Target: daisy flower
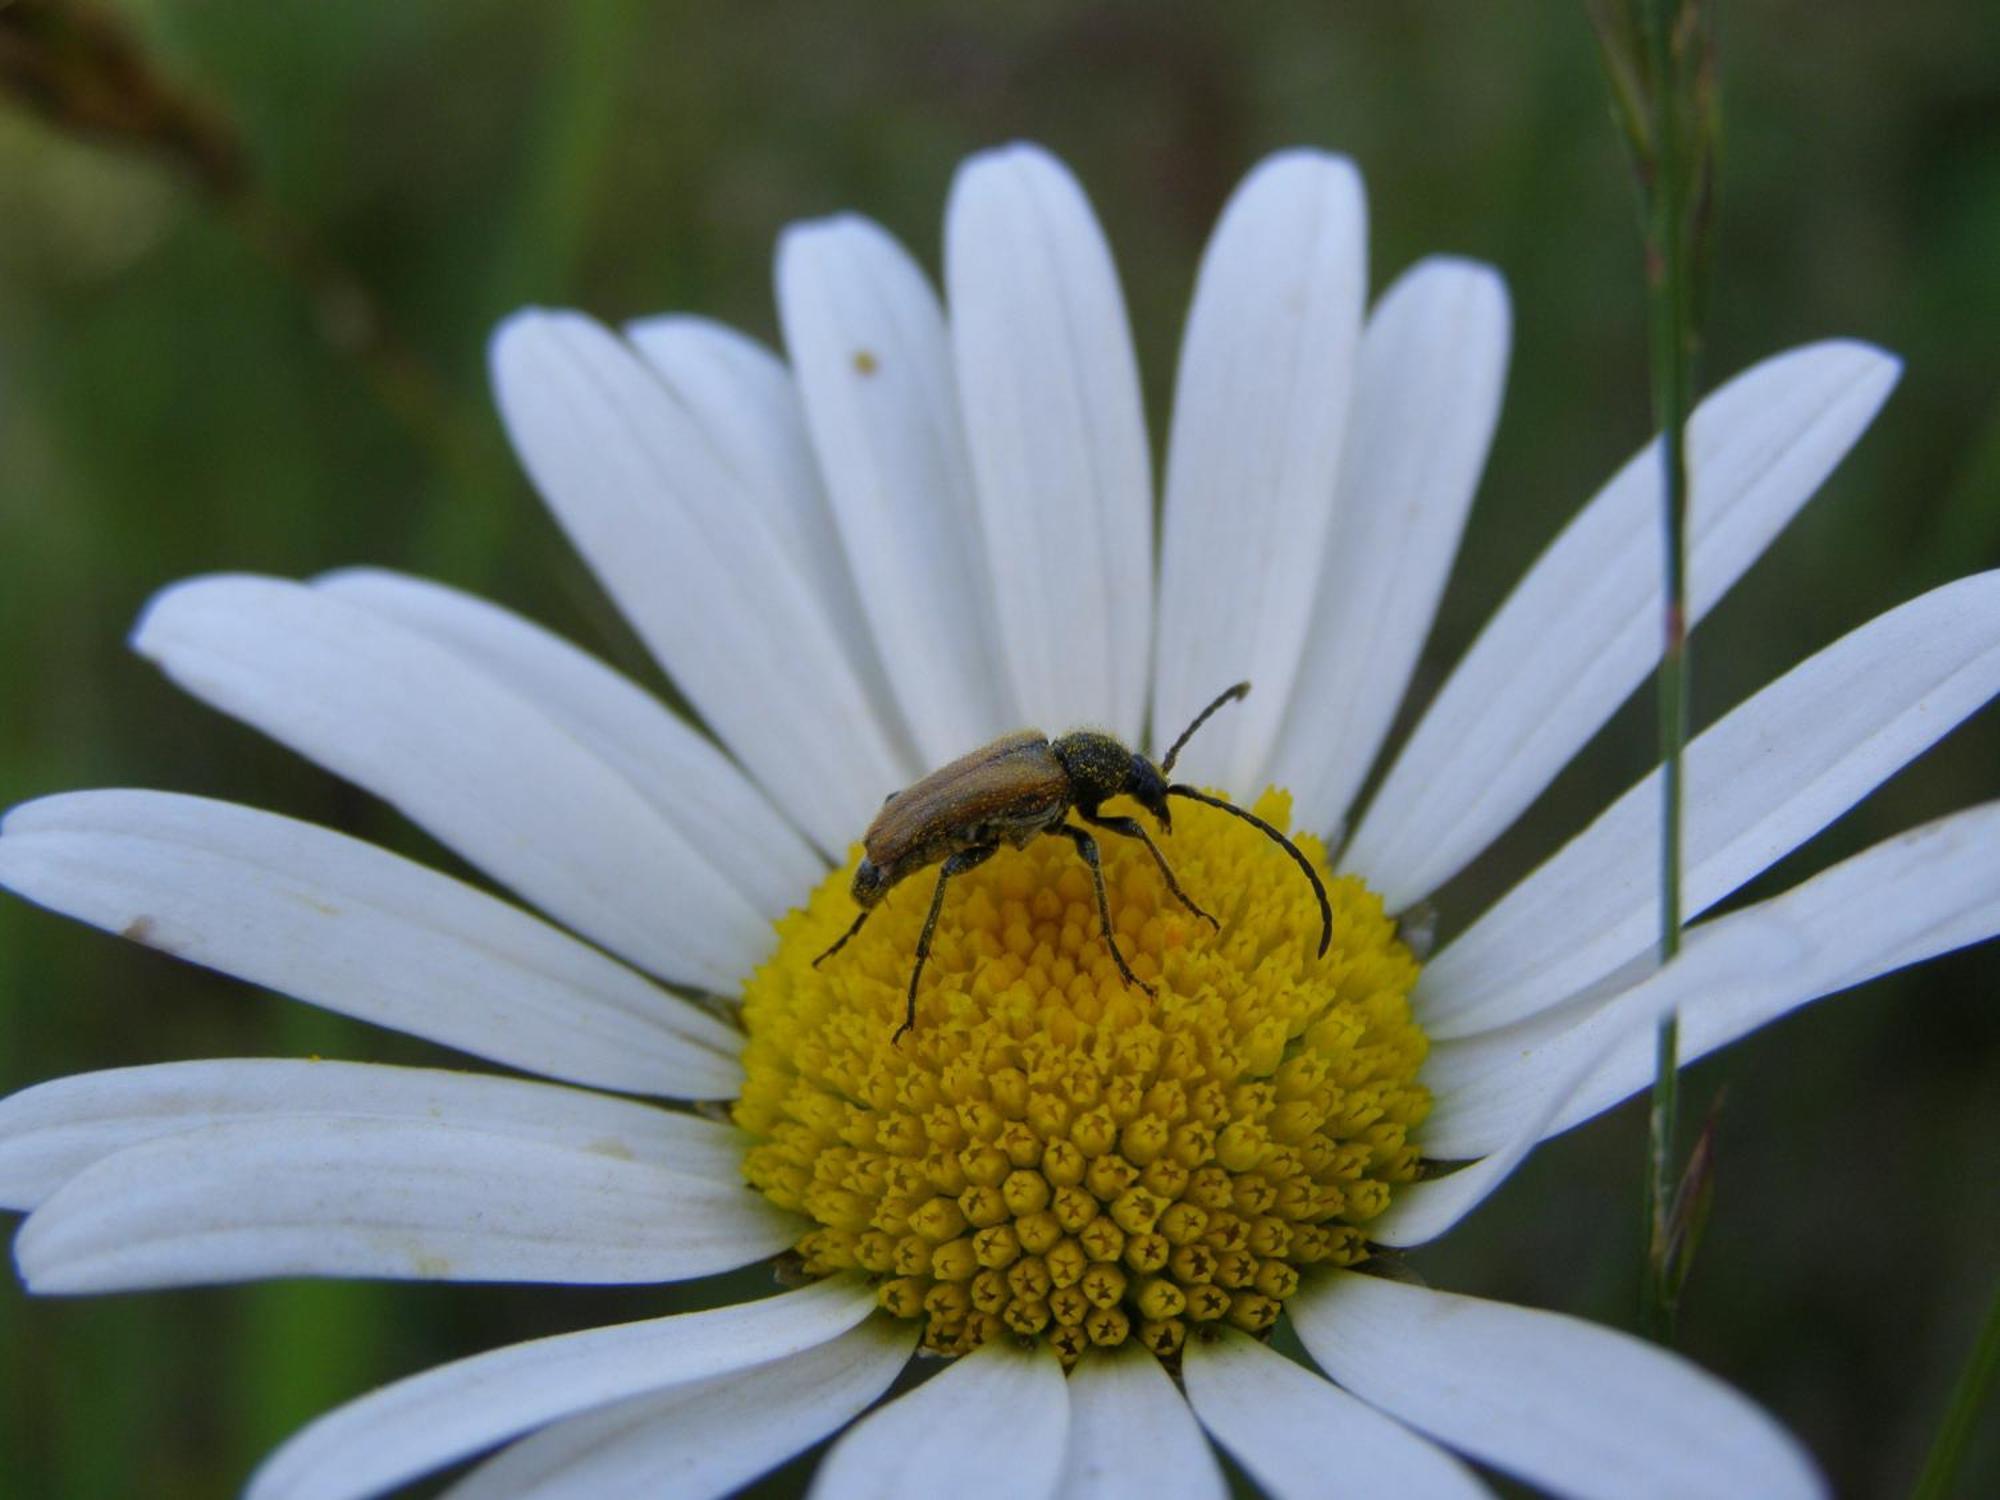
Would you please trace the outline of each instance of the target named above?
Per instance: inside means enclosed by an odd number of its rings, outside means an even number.
[[[1363,187],[1347,161],[1302,150],[1265,161],[1232,197],[1202,261],[1180,360],[1158,527],[1134,353],[1112,260],[1079,185],[1045,153],[1015,146],[967,162],[946,213],[944,303],[894,239],[853,216],[793,227],[777,255],[785,360],[721,326],[674,316],[611,331],[576,313],[524,311],[498,331],[491,360],[502,416],[529,475],[710,734],[537,625],[441,586],[380,571],[191,580],[154,600],[133,641],[183,687],[387,800],[523,904],[274,812],[127,789],[56,796],[15,809],[0,832],[0,880],[31,900],[221,971],[536,1077],[281,1059],[186,1062],[58,1079],[0,1103],[0,1201],[27,1211],[15,1257],[32,1290],[71,1294],[291,1275],[649,1284],[774,1262],[790,1289],[760,1299],[506,1347],[397,1382],[313,1422],[258,1471],[257,1500],[361,1498],[484,1453],[453,1496],[720,1495],[833,1434],[813,1495],[1221,1496],[1217,1444],[1273,1495],[1479,1493],[1469,1460],[1564,1495],[1789,1495],[1821,1488],[1807,1455],[1761,1410],[1675,1354],[1576,1320],[1365,1273],[1452,1227],[1533,1147],[1646,1084],[1654,1018],[1676,1006],[1690,1059],[1819,996],[2000,931],[2000,803],[1908,832],[1768,900],[1695,925],[1680,960],[1655,970],[1657,786],[1643,780],[1425,963],[1396,921],[1504,831],[1649,673],[1659,617],[1657,454],[1642,451],[1587,503],[1499,609],[1352,817],[1426,639],[1495,424],[1508,354],[1509,303],[1493,270],[1446,257],[1417,264],[1368,306]],[[2000,574],[1955,582],[1859,627],[1718,720],[1687,751],[1686,904],[1700,914],[1840,814],[2000,689]],[[909,1036],[893,1041],[931,881],[898,886],[840,955],[858,838],[888,794],[1007,730],[1095,725],[1156,754],[1217,690],[1248,677],[1256,690],[1193,739],[1181,772],[1292,830],[1331,894],[1333,944],[1298,868],[1252,826],[1189,804],[1160,846],[1212,929],[1167,895],[1149,849],[1103,838],[1111,927],[1143,986],[1120,977],[1077,849],[1054,837],[1003,853],[950,883]],[[1771,358],[1716,390],[1692,421],[1691,608],[1705,613],[1810,496],[1886,399],[1898,365],[1869,346],[1832,341]],[[1262,1338],[1284,1316],[1316,1370]],[[877,1405],[921,1353],[930,1378]]]

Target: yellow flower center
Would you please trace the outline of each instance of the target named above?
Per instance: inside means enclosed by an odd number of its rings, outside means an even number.
[[[1087,1347],[1139,1339],[1163,1358],[1176,1355],[1191,1328],[1224,1321],[1252,1331],[1269,1328],[1306,1265],[1351,1265],[1366,1257],[1366,1225],[1420,1168],[1411,1135],[1431,1103],[1414,1078],[1428,1045],[1407,1004],[1419,968],[1375,896],[1355,877],[1332,877],[1319,840],[1296,840],[1324,875],[1334,914],[1334,944],[1318,959],[1319,907],[1295,864],[1255,828],[1216,810],[1186,805],[1162,846],[1188,894],[1222,922],[1218,933],[1175,902],[1143,846],[1107,833],[1101,839],[1113,924],[1134,972],[1156,988],[1152,996],[1123,982],[1103,940],[1089,873],[1070,842],[1049,837],[952,880],[919,993],[915,1031],[894,1043],[933,879],[927,871],[890,893],[860,935],[817,970],[812,962],[852,921],[851,863],[778,924],[779,949],[746,986],[745,1084],[734,1118],[754,1139],[744,1172],[770,1200],[816,1222],[796,1245],[809,1273],[857,1269],[872,1277],[883,1309],[924,1323],[925,1348],[958,1355],[995,1336],[1044,1337],[1068,1364]],[[1290,796],[1273,790],[1254,809],[1281,829],[1289,824]]]

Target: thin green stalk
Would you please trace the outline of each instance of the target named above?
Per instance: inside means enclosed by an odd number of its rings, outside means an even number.
[[[1700,267],[1711,202],[1715,119],[1705,0],[1589,0],[1616,120],[1627,140],[1640,189],[1644,235],[1652,397],[1661,439],[1664,544],[1662,652],[1657,682],[1662,796],[1659,954],[1663,964],[1678,955],[1682,925],[1683,753],[1687,738],[1689,661],[1686,600],[1686,519],[1690,492],[1684,434],[1693,403]],[[1658,1031],[1644,1191],[1646,1262],[1642,1279],[1642,1322],[1650,1335],[1664,1342],[1671,1338],[1674,1305],[1685,1271],[1675,1230],[1678,1050],[1678,1020],[1669,1016]]]
[[[1953,1492],[1958,1469],[1976,1426],[1977,1419],[1993,1385],[1996,1367],[2000,1365],[2000,1285],[1996,1285],[1982,1329],[1953,1389],[1947,1410],[1912,1494],[1912,1500],[1946,1500]]]
[[[1647,267],[1653,401],[1661,437],[1664,506],[1663,639],[1658,688],[1662,799],[1660,959],[1668,963],[1680,951],[1683,751],[1687,733],[1688,658],[1685,599],[1685,541],[1688,489],[1684,431],[1692,402],[1692,317],[1684,226],[1681,103],[1671,30],[1675,0],[1650,0],[1645,15],[1646,43],[1653,79],[1655,170],[1651,183]],[[1647,1255],[1641,1307],[1647,1333],[1663,1343],[1672,1340],[1674,1303],[1670,1236],[1678,1098],[1678,1021],[1669,1015],[1658,1027],[1646,1170]]]

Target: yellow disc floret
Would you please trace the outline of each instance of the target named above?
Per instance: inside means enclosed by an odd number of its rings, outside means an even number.
[[[1269,1327],[1305,1267],[1364,1259],[1367,1223],[1420,1168],[1411,1135],[1431,1103],[1414,1078],[1428,1045],[1407,1004],[1419,968],[1371,891],[1355,878],[1324,875],[1334,914],[1333,947],[1319,959],[1320,911],[1296,867],[1256,829],[1223,813],[1189,805],[1162,846],[1187,892],[1222,922],[1218,933],[1175,902],[1143,847],[1111,835],[1102,839],[1113,924],[1134,971],[1156,994],[1125,984],[1103,942],[1089,875],[1070,842],[1044,838],[952,880],[918,997],[916,1029],[894,1043],[932,881],[921,877],[892,892],[860,936],[819,970],[811,963],[852,920],[849,865],[779,924],[779,949],[746,986],[745,1084],[734,1117],[753,1137],[745,1175],[775,1203],[815,1221],[796,1246],[810,1273],[857,1269],[873,1278],[882,1308],[923,1322],[926,1348],[956,1355],[996,1335],[1042,1336],[1068,1363],[1088,1347],[1139,1339],[1164,1358],[1176,1354],[1191,1327],[1223,1321],[1254,1332]],[[1289,824],[1289,796],[1269,791],[1254,810],[1281,828]],[[1325,848],[1309,835],[1296,842],[1325,874]]]

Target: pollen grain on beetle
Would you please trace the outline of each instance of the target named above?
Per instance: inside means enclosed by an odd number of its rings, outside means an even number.
[[[926,1348],[958,1355],[997,1335],[1042,1336],[1068,1364],[1090,1346],[1138,1340],[1168,1359],[1202,1323],[1266,1330],[1307,1266],[1364,1260],[1367,1224],[1420,1169],[1413,1136],[1431,1101],[1414,1079],[1428,1046],[1407,1002],[1419,968],[1373,894],[1357,878],[1331,876],[1318,840],[1297,841],[1323,875],[1334,912],[1334,945],[1319,958],[1320,914],[1313,892],[1259,830],[1219,811],[1189,807],[1170,841],[1175,869],[1223,923],[1218,934],[1173,901],[1145,848],[1121,840],[1104,851],[1113,925],[1134,969],[1157,993],[1125,984],[1102,938],[1090,878],[1066,841],[1044,838],[955,879],[939,923],[911,1034],[894,1044],[926,892],[896,891],[836,967],[811,963],[850,920],[849,870],[834,873],[779,928],[779,949],[746,986],[746,1076],[734,1118],[752,1137],[745,1174],[772,1201],[815,1221],[796,1246],[810,1273],[858,1269],[873,1278],[882,1308],[923,1323]],[[1289,824],[1290,797],[1273,790],[1255,810],[1282,829]]]

